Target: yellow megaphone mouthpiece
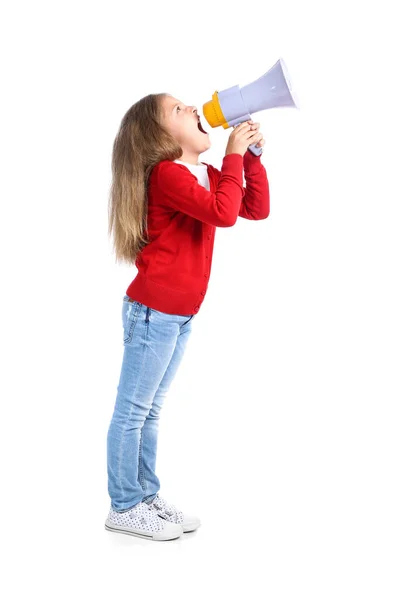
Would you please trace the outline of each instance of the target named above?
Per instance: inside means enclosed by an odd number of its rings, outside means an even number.
[[[222,126],[225,128],[229,127],[221,108],[218,97],[218,91],[215,91],[212,96],[212,100],[207,102],[203,106],[203,113],[209,125],[214,128],[215,127]]]

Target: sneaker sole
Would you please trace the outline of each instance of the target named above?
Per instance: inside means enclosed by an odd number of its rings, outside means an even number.
[[[169,532],[165,532],[161,531],[148,534],[140,530],[136,530],[116,525],[107,520],[106,519],[105,528],[106,530],[114,532],[121,533],[138,537],[155,541],[166,541],[179,538],[183,532],[181,527],[173,528],[175,529],[169,528]]]

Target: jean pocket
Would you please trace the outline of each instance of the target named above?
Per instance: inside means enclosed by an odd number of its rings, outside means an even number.
[[[133,302],[125,301],[125,297],[124,300],[122,310],[123,339],[124,344],[130,343],[132,339],[134,331],[142,305],[142,304],[136,301]]]

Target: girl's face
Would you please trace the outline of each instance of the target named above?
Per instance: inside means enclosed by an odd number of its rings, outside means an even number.
[[[181,146],[184,153],[199,154],[210,148],[211,144],[210,138],[208,133],[203,131],[199,128],[199,118],[196,106],[187,106],[178,99],[170,95],[166,95],[162,100],[162,124]]]

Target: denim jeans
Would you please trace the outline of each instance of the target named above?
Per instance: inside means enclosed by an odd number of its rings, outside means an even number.
[[[108,491],[113,509],[119,511],[127,510],[139,502],[152,499],[160,489],[160,482],[155,472],[159,418],[161,409],[171,383],[177,371],[190,335],[194,315],[181,315],[165,313],[149,307],[137,301],[130,301],[128,296],[124,295],[122,305],[123,342],[124,350],[121,370],[114,409],[107,437],[107,457]]]

